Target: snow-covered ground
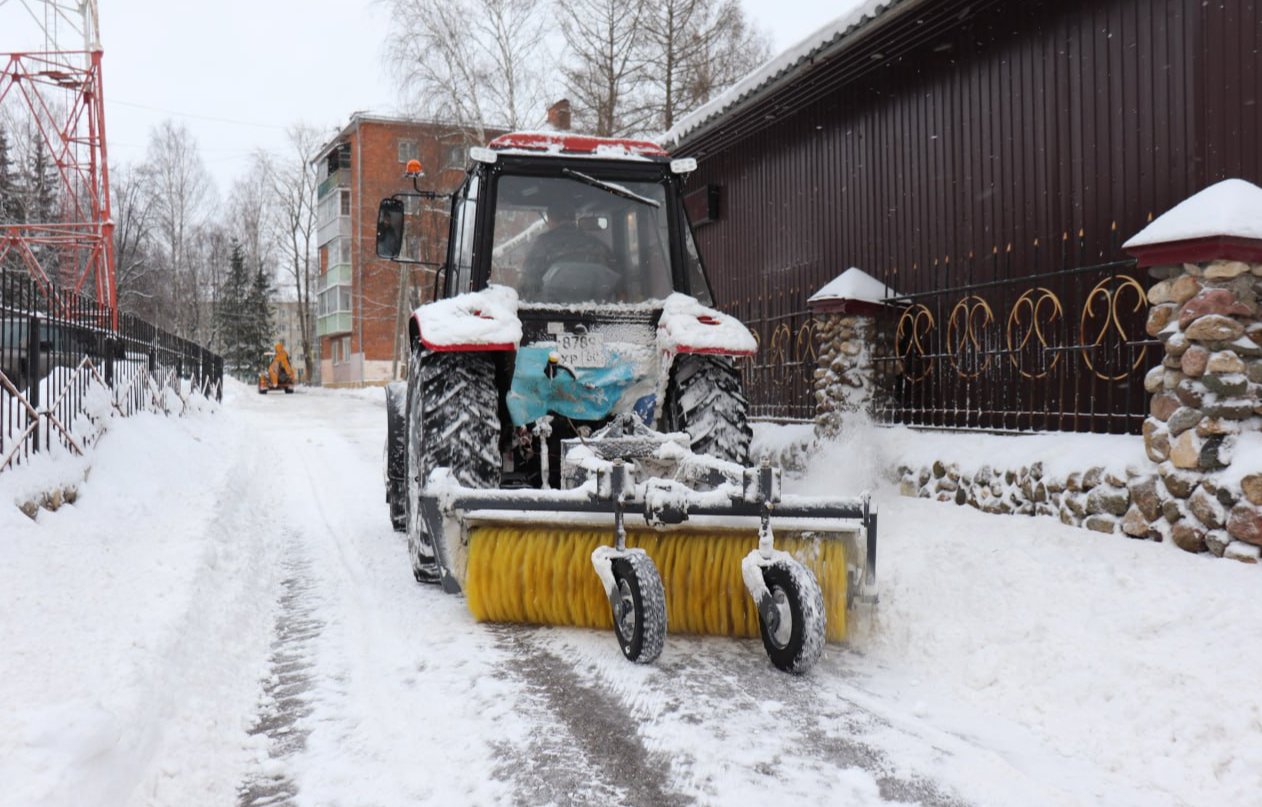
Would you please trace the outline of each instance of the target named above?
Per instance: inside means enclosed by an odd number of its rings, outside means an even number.
[[[31,521],[10,504],[45,467],[0,472],[0,804],[93,805],[737,804],[1222,805],[1262,804],[1262,623],[1257,619],[1261,569],[1036,519],[984,515],[963,507],[899,498],[883,476],[915,442],[904,433],[862,430],[815,456],[797,492],[847,493],[874,486],[881,497],[881,605],[860,621],[851,646],[831,646],[811,675],[796,679],[773,669],[756,641],[671,636],[657,665],[625,663],[612,636],[597,631],[475,624],[460,599],[412,582],[403,539],[390,529],[379,478],[385,402],[380,391],[263,396],[233,385],[221,410],[180,419],[145,414],[114,424],[94,449],[76,502]]]

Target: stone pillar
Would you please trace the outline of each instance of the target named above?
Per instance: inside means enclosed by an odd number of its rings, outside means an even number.
[[[881,281],[856,268],[850,268],[824,286],[808,300],[808,306],[818,322],[817,335],[819,340],[817,366],[814,373],[815,431],[817,438],[832,438],[838,436],[846,416],[861,413],[869,417],[873,412],[876,389],[876,357],[880,350],[876,317],[886,309],[885,301],[899,296]]]
[[[1164,215],[1125,245],[1156,282],[1149,291],[1148,334],[1163,342],[1163,360],[1146,375],[1145,388],[1152,396],[1143,431],[1146,454],[1156,465],[1156,497],[1160,502],[1160,516],[1152,505],[1139,517],[1129,513],[1124,529],[1133,536],[1145,530],[1150,538],[1170,538],[1182,549],[1257,562],[1262,541],[1262,404],[1262,323],[1258,319],[1262,285],[1262,242],[1235,230],[1232,202],[1250,209],[1239,213],[1252,216],[1258,232],[1262,232],[1262,190],[1236,179],[1204,190]],[[1229,232],[1206,231],[1206,226]]]
[[[817,437],[837,437],[846,415],[859,412],[871,415],[874,390],[873,350],[876,331],[875,317],[862,314],[829,313],[817,315],[819,342],[818,363],[814,372],[815,428]]]

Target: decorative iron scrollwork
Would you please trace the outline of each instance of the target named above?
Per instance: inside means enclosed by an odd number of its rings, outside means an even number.
[[[1114,275],[1101,281],[1094,286],[1084,302],[1080,328],[1080,344],[1085,364],[1098,378],[1109,381],[1123,380],[1143,364],[1148,348],[1143,347],[1133,361],[1128,363],[1121,354],[1121,347],[1131,340],[1125,328],[1122,304],[1127,292],[1134,297],[1134,304],[1128,311],[1133,317],[1147,305],[1147,296],[1142,286],[1133,278],[1123,275]],[[1090,334],[1094,334],[1094,339],[1089,342]],[[1114,340],[1108,339],[1112,333]]]
[[[1045,360],[1049,346],[1047,331],[1063,318],[1063,307],[1057,295],[1047,288],[1037,287],[1022,294],[1012,305],[1006,326],[1006,342],[1010,360],[1024,378],[1044,378],[1056,366],[1062,356],[1059,352],[1054,353],[1050,362]],[[1022,365],[1031,359],[1036,367],[1035,371],[1024,369]]]
[[[930,335],[936,326],[932,311],[923,304],[913,304],[902,313],[896,328],[895,343],[900,361],[903,376],[912,383],[921,381],[932,372],[933,364],[924,358],[929,352],[927,343]]]
[[[792,332],[786,323],[780,323],[773,331],[766,360],[770,366],[773,379],[778,383],[784,384],[788,382],[794,369],[791,365],[791,348],[793,340]]]
[[[946,339],[951,362],[960,378],[975,379],[988,369],[991,363],[991,356],[985,352],[984,343],[984,330],[995,322],[993,312],[987,301],[977,295],[969,295],[960,300],[953,309],[948,319]]]

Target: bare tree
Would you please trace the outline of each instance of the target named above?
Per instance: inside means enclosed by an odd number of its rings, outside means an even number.
[[[478,139],[485,142],[485,126],[490,123],[505,124],[512,129],[522,128],[541,117],[549,89],[546,79],[551,60],[545,48],[545,0],[386,0],[394,25],[386,43],[387,59],[399,77],[400,86],[423,115],[452,122],[475,132]]]
[[[290,155],[282,161],[265,152],[256,152],[254,159],[256,172],[265,184],[271,201],[270,229],[296,296],[306,379],[314,376],[314,343],[313,303],[319,266],[316,254],[316,210],[317,174],[309,162],[319,149],[321,137],[315,128],[300,123],[289,129]]]
[[[144,174],[131,165],[113,166],[110,171],[112,212],[115,223],[114,236],[115,268],[118,309],[150,320],[154,319],[156,302],[160,297],[162,279],[159,275],[160,262],[155,259],[152,235],[153,223],[153,200]]]
[[[207,218],[215,199],[216,191],[203,163],[195,140],[186,127],[167,120],[151,131],[144,170],[153,194],[154,235],[168,278],[169,304],[164,317],[176,334],[197,340],[201,335],[202,308],[206,300],[201,261],[195,260],[193,238],[197,229]]]
[[[642,41],[645,85],[656,125],[663,130],[669,130],[681,116],[704,104],[770,57],[770,45],[766,36],[749,25],[738,0],[647,0],[649,8],[644,18]]]
[[[555,7],[567,46],[565,77],[581,125],[596,135],[611,136],[641,131],[650,119],[644,105],[636,96],[644,77],[644,64],[641,28],[648,9],[646,0],[558,0]]]
[[[240,242],[243,259],[251,272],[261,267],[270,273],[274,270],[274,238],[270,220],[275,202],[267,177],[256,165],[255,169],[236,179],[230,192],[226,223],[234,238]]]

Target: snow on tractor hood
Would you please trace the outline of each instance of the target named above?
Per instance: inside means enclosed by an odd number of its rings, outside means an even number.
[[[681,293],[674,293],[665,300],[662,316],[659,321],[657,339],[659,348],[664,352],[675,353],[701,353],[749,356],[757,351],[757,342],[751,333],[740,321],[733,317],[702,305],[694,298]]]
[[[464,294],[448,299],[426,304],[416,309],[413,315],[422,343],[433,350],[516,350],[522,340],[522,326],[517,314],[518,300],[516,291],[508,287],[493,285],[482,291]]]

